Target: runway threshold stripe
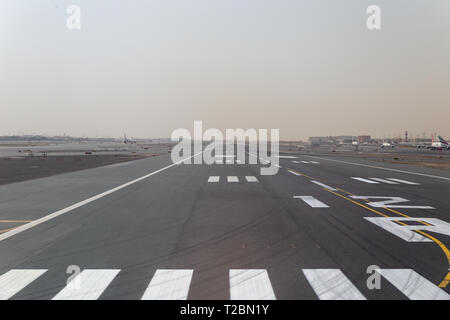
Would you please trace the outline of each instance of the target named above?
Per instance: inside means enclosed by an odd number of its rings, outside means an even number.
[[[30,270],[26,269],[13,269],[0,276],[0,300],[7,300],[38,278],[48,270],[46,269],[34,269]]]
[[[120,271],[120,269],[85,269],[64,287],[52,300],[97,300],[104,291],[117,275]]]
[[[314,196],[295,196],[292,198],[297,198],[302,200],[306,203],[311,207],[316,208],[329,208],[329,206],[313,197]]]
[[[228,182],[239,182],[239,180],[237,176],[228,176],[227,179]]]
[[[360,292],[339,269],[302,269],[303,273],[320,300],[367,300]]]
[[[208,182],[219,182],[220,178],[220,176],[211,176],[208,178]]]
[[[357,177],[351,177],[351,179],[357,180],[363,182],[371,184],[379,184],[379,182],[370,180],[368,179]]]
[[[266,269],[229,269],[230,285],[230,300],[276,300]]]
[[[388,184],[398,184],[398,182],[395,182],[380,178],[370,178],[370,179],[380,182]]]
[[[419,185],[419,183],[409,181],[405,180],[398,179],[394,178],[386,178],[389,180],[401,183],[412,185]]]
[[[247,176],[245,177],[247,181],[248,182],[258,182],[257,178],[254,176]]]
[[[47,215],[41,218],[20,226],[4,233],[0,234],[0,241],[2,241],[24,231],[64,214],[104,197],[124,188],[128,187],[128,186],[143,180],[149,177],[166,170],[172,167],[179,165],[183,162],[195,157],[203,153],[203,151],[194,155],[159,169],[143,176],[133,180],[101,193],[84,200],[62,209]]]
[[[411,300],[450,300],[450,295],[443,290],[426,279],[412,269],[378,269],[377,271],[393,285]]]
[[[313,180],[311,180],[311,182],[323,187],[329,190],[334,191],[338,191],[338,190],[323,183]]]
[[[193,273],[193,269],[180,269],[176,270],[170,269],[157,269],[149,285],[141,298],[143,300],[186,300],[188,295],[190,285]]]

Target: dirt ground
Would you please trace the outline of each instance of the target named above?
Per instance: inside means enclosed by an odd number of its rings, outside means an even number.
[[[83,155],[81,156],[57,156],[37,157],[11,158],[0,158],[0,185],[21,181],[49,176],[67,172],[75,171],[134,160],[153,155]]]

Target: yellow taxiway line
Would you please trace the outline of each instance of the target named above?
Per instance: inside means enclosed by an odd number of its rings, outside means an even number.
[[[446,246],[442,242],[436,238],[421,230],[414,230],[417,232],[428,238],[438,245],[445,255],[447,259],[448,265],[449,266],[447,274],[443,281],[439,285],[439,287],[444,288],[450,283],[450,252]],[[324,190],[342,198],[351,202],[381,216],[386,217],[391,217],[356,201],[338,193],[323,187]],[[392,212],[404,217],[409,218],[414,218],[405,214],[387,207],[382,208]],[[300,175],[302,175],[310,179],[317,180],[304,174],[298,172],[292,169],[288,168],[290,170]],[[338,188],[336,189],[349,195],[353,195],[353,194],[342,189]],[[429,226],[429,224],[425,222],[418,220],[418,222],[424,225]],[[406,226],[407,224],[400,221],[395,221],[402,225]],[[368,202],[370,200],[365,200]]]

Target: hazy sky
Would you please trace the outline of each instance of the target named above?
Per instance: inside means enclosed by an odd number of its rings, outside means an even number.
[[[60,134],[121,137],[125,131],[130,137],[168,137],[175,128],[192,128],[194,120],[203,120],[205,127],[228,128],[279,128],[282,139],[304,139],[312,135],[367,134],[379,136],[401,134],[408,129],[411,135],[436,132],[450,138],[450,0],[243,0],[66,0],[0,0],[0,135],[21,133]],[[380,5],[382,15],[382,31],[369,31],[366,27],[366,7],[371,4]],[[81,30],[66,29],[67,7],[73,3],[81,7]]]

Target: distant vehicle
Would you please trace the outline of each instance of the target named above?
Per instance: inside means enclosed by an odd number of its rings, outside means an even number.
[[[393,144],[388,142],[384,142],[381,144],[381,148],[393,148],[396,146]]]
[[[417,148],[425,148],[429,150],[441,150],[445,149],[450,150],[450,146],[448,142],[442,137],[439,135],[438,134],[438,139],[436,139],[435,135],[432,135],[432,140],[431,144],[423,144],[417,145]]]
[[[126,134],[124,134],[124,138],[123,143],[128,144],[135,144],[136,142],[137,141],[129,140],[126,136]]]

